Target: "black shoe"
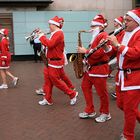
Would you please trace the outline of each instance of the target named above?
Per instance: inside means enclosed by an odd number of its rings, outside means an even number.
[[[111,93],[111,95],[115,100],[117,98],[116,93]]]
[[[114,78],[115,76],[111,74],[107,76],[110,78]]]

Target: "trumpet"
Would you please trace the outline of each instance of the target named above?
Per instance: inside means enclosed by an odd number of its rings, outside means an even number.
[[[34,38],[34,35],[28,35],[30,36],[25,36],[25,38],[27,41],[32,38]]]
[[[25,38],[28,42],[29,39],[35,39],[35,37],[38,31],[39,33],[40,29],[38,28],[37,28],[33,30],[29,36],[25,36]]]
[[[28,42],[29,39],[31,39],[33,40],[37,38],[39,34],[44,33],[42,34],[47,35],[51,33],[49,29],[45,32],[41,31],[40,28],[36,28],[36,29],[32,31],[32,32],[29,36],[25,36],[25,38]]]

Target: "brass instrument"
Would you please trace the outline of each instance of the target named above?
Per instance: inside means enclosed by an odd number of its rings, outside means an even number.
[[[84,72],[83,71],[83,58],[87,59],[88,58],[95,52],[102,47],[109,41],[107,40],[105,40],[99,44],[96,48],[90,50],[90,51],[85,57],[85,55],[80,53],[72,54],[69,59],[70,62],[74,62],[73,63],[75,74],[78,79],[81,78],[82,78]],[[82,47],[81,37],[81,33],[83,32],[85,33],[89,33],[93,31],[91,30],[88,31],[82,30],[78,32],[78,46],[81,46]],[[125,26],[124,26],[120,28],[115,32],[112,32],[110,33],[115,35],[115,36],[123,30],[125,29]]]
[[[77,54],[72,54],[69,59],[70,62],[73,62],[73,65],[76,77],[77,78],[79,79],[83,77],[84,72],[83,71],[83,60],[84,54],[80,53],[75,53]],[[82,30],[78,32],[78,46],[82,47],[81,34],[82,32],[86,33],[90,33],[91,31],[92,30],[88,31]]]
[[[28,36],[27,36],[24,38],[28,41],[29,40],[33,40],[37,38],[40,33],[43,33],[45,35],[52,33],[48,30],[47,32],[43,32],[39,29],[41,28],[36,28],[36,29],[32,31],[32,33]],[[42,47],[40,52],[38,52],[38,54],[41,58],[46,67],[48,66],[48,61],[46,57],[45,51],[43,49]]]
[[[37,28],[33,30],[29,36],[25,36],[25,38],[28,42],[29,39],[33,39],[32,40],[36,38],[37,34],[40,30],[41,29]]]
[[[35,36],[33,35],[28,35],[30,36],[25,36],[25,38],[27,41]]]
[[[41,28],[36,28],[36,29],[32,31],[32,32],[29,36],[25,36],[25,38],[28,42],[29,39],[33,40],[37,38],[38,36],[38,34],[43,33],[44,33],[44,35],[50,34],[51,33],[48,29],[47,32],[43,32],[39,29]]]

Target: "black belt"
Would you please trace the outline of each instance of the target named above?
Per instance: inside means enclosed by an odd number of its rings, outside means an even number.
[[[123,71],[128,73],[128,74],[132,72],[132,71],[136,71],[140,70],[140,68],[136,68],[130,69],[132,68],[129,68],[125,69],[119,69],[117,70]]]
[[[108,63],[108,61],[104,61],[106,62],[100,62],[90,65],[90,67],[103,65]]]
[[[53,61],[58,61],[62,59],[60,58],[48,58],[48,60]]]
[[[101,65],[108,64],[108,61],[103,61],[105,62],[99,62],[88,66],[90,67],[88,68],[89,70],[94,66],[100,66]]]

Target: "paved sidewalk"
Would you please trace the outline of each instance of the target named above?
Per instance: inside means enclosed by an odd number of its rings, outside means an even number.
[[[32,61],[17,61],[12,63],[11,72],[19,76],[19,83],[17,87],[13,88],[10,82],[10,78],[8,80],[10,88],[5,90],[0,90],[0,140],[119,140],[119,135],[121,134],[123,125],[123,114],[117,107],[115,101],[110,96],[110,111],[113,118],[109,121],[101,124],[97,123],[92,119],[83,120],[78,118],[78,114],[84,109],[85,104],[83,95],[80,87],[81,81],[76,79],[73,70],[71,63],[64,68],[75,85],[79,93],[78,101],[75,106],[69,106],[70,99],[61,91],[56,88],[53,89],[53,94],[54,106],[42,106],[38,105],[38,101],[42,99],[42,96],[37,96],[35,93],[35,89],[41,87],[43,83],[43,63],[35,63]],[[96,93],[94,93],[94,97],[95,106],[97,114],[99,114],[99,99]],[[140,125],[138,122],[135,130],[136,140],[140,140]],[[108,79],[108,87],[110,92],[114,91],[113,79]]]

